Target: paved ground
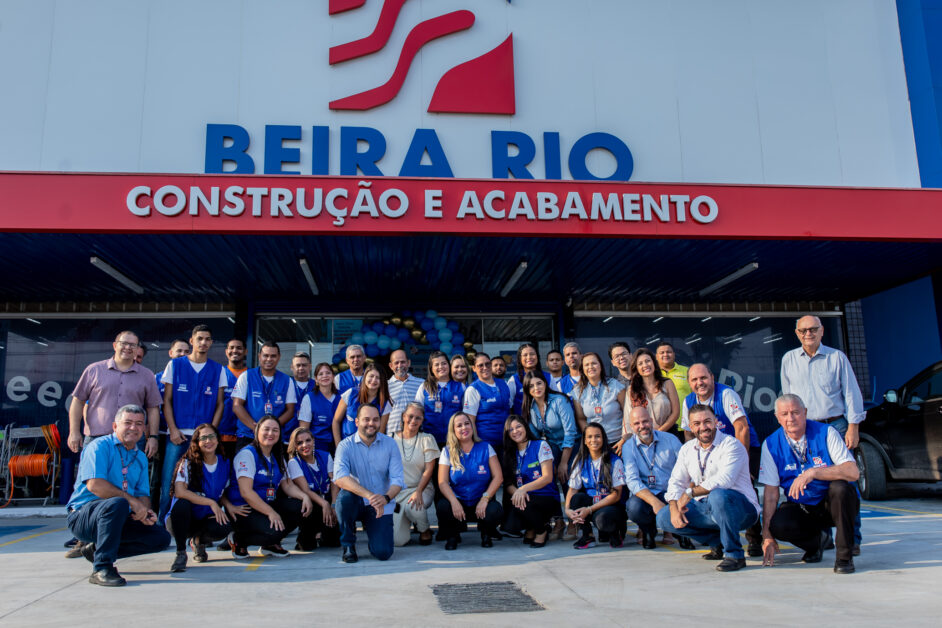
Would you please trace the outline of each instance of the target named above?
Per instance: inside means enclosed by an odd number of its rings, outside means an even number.
[[[391,561],[381,563],[366,556],[365,543],[360,546],[361,561],[354,566],[341,563],[338,550],[320,550],[310,555],[234,561],[225,553],[210,551],[210,563],[192,564],[184,574],[168,574],[173,552],[122,560],[117,565],[130,584],[123,589],[107,589],[87,584],[91,565],[82,559],[64,560],[62,544],[68,537],[63,517],[2,518],[0,524],[0,625],[23,626],[127,625],[168,626],[196,621],[208,625],[386,625],[403,626],[488,625],[513,626],[522,624],[641,626],[663,621],[718,625],[886,626],[890,621],[909,626],[939,626],[942,609],[942,488],[911,485],[895,490],[892,500],[864,504],[864,543],[855,574],[841,577],[832,573],[833,551],[818,565],[801,565],[799,549],[785,549],[776,568],[761,568],[759,559],[749,559],[749,568],[729,575],[715,572],[712,564],[698,558],[702,551],[685,552],[670,546],[647,551],[632,543],[619,550],[603,547],[578,552],[562,541],[536,551],[508,538],[485,550],[475,543],[476,533],[465,534],[465,542],[456,552],[445,552],[440,542],[430,547],[411,546],[398,549]],[[432,584],[514,581],[546,609],[538,612],[446,615],[438,607]]]

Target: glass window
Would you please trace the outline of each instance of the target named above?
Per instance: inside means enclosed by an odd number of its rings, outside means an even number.
[[[931,399],[942,397],[942,370],[938,370],[923,381],[917,384],[908,395],[909,399],[906,400],[905,404],[918,404]]]

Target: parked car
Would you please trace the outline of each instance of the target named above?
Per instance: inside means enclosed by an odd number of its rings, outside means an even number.
[[[864,499],[878,500],[886,497],[888,481],[933,482],[942,479],[942,360],[922,371],[896,390],[887,390],[881,404],[869,409],[860,429],[860,444],[855,454],[860,472],[859,488]]]

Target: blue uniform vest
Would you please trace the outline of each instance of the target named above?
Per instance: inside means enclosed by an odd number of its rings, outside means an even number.
[[[499,449],[503,441],[504,425],[510,413],[509,401],[510,397],[509,387],[505,381],[495,378],[495,386],[491,387],[479,380],[471,384],[479,393],[481,399],[475,421],[476,429],[479,437]]]
[[[516,455],[517,466],[516,471],[516,486],[519,487],[542,477],[542,466],[539,460],[539,452],[541,445],[544,441],[540,440],[530,440],[522,457],[518,451]],[[549,484],[529,493],[532,495],[545,495],[553,497],[559,497],[559,492],[553,480]]]
[[[340,400],[340,394],[334,395],[333,400],[328,400],[321,392],[316,388],[307,394],[311,409],[311,420],[310,427],[315,443],[315,450],[328,452],[333,442],[332,425],[333,418]]]
[[[735,437],[735,429],[732,422],[726,414],[723,402],[723,392],[730,387],[716,382],[711,406],[718,421],[718,426],[721,431],[731,436]],[[746,417],[750,435],[750,447],[758,447],[760,444],[756,433],[747,416]],[[691,392],[685,399],[685,404],[688,409],[694,405],[700,403],[695,392]]]
[[[568,395],[571,392],[575,385],[575,381],[569,372],[561,377],[559,384],[559,392],[561,392]]]
[[[486,490],[492,479],[489,464],[488,442],[476,442],[469,453],[461,453],[460,462],[464,468],[463,472],[451,465],[449,474],[451,487],[459,501],[468,506],[476,504]]]
[[[264,461],[253,445],[248,445],[241,451],[248,450],[254,455],[256,471],[253,480],[253,489],[262,500],[271,503],[277,494],[277,490],[283,476],[282,472],[273,455]],[[247,503],[240,493],[237,479],[233,472],[233,480],[227,493],[230,500],[234,505],[243,505]]]
[[[804,471],[810,468],[831,466],[832,464],[827,445],[827,425],[807,420],[806,425],[807,449],[804,464],[792,449],[782,428],[775,431],[766,441],[767,448],[776,464],[780,480],[780,486],[784,491],[788,500],[807,505],[816,505],[827,497],[830,481],[813,480],[805,489],[804,493],[796,501],[789,496],[788,492],[794,480]]]
[[[512,404],[512,412],[515,414],[520,415],[522,410],[523,392],[522,378],[518,373],[514,373],[511,378],[515,384],[515,392]],[[542,374],[548,386],[552,378],[551,374],[543,370]]]
[[[282,438],[284,443],[288,442],[291,434],[299,425],[298,413],[299,413],[301,402],[305,395],[316,386],[313,380],[308,380],[305,387],[300,387],[292,379],[292,384],[295,389],[296,402],[294,416],[284,425],[282,432]]]
[[[602,484],[601,468],[597,479],[596,476],[591,457],[587,457],[582,463],[580,474],[583,489],[593,500],[594,504],[606,497],[613,492],[613,488]]]
[[[449,420],[454,414],[462,409],[463,397],[465,386],[459,382],[451,380],[444,387],[440,388],[435,396],[430,396],[424,384],[421,387],[423,403],[425,412],[422,429],[433,436],[437,443],[445,443]],[[441,402],[441,411],[436,411],[436,401]]]
[[[232,469],[230,462],[223,457],[217,455],[217,464],[214,472],[209,473],[204,462],[202,473],[202,486],[194,492],[201,496],[210,498],[218,502],[222,497],[230,480]],[[191,508],[192,518],[197,519],[202,519],[212,515],[212,511],[209,506],[193,504]],[[169,513],[177,502],[179,498],[175,495],[172,500],[165,521],[169,518]]]
[[[251,417],[257,421],[265,415],[265,405],[270,402],[272,406],[271,414],[278,418],[285,410],[288,387],[292,385],[290,377],[277,370],[271,383],[266,382],[261,375],[260,369],[256,367],[246,371],[247,385],[245,407]],[[242,437],[254,438],[253,431],[239,420],[237,427],[237,435]]]
[[[327,467],[329,454],[325,451],[319,451],[315,450],[314,455],[318,469],[316,472],[298,455],[296,459],[301,469],[309,488],[329,500],[330,498],[329,491],[330,479],[328,474],[330,470]]]
[[[359,382],[353,375],[349,369],[339,373],[338,380],[338,393],[341,395],[347,390],[351,388],[359,388]],[[362,380],[362,376],[357,379]]]
[[[167,433],[168,428],[163,410],[163,399],[165,387],[161,380],[162,379],[163,371],[162,371],[155,374],[156,381],[161,402],[159,408],[159,433]]]
[[[350,403],[347,404],[345,419],[342,426],[342,439],[352,435],[357,432],[357,428],[355,422],[357,412],[360,405],[358,395],[358,391],[354,390],[350,397]],[[378,394],[369,404],[376,408],[382,416],[382,409],[379,404],[380,398]],[[315,438],[315,443],[318,441]]]
[[[227,435],[235,435],[237,432],[237,424],[240,423],[234,413],[232,406],[233,404],[231,396],[232,390],[237,381],[237,376],[226,367],[224,370],[227,378],[227,386],[225,390],[223,414],[218,427],[220,434]]]
[[[222,365],[212,360],[208,360],[198,374],[193,368],[187,355],[172,359],[172,372],[173,378],[172,399],[174,419],[178,429],[193,429],[203,422],[211,423],[216,407],[216,402]]]

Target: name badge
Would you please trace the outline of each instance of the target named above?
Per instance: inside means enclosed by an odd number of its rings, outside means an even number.
[[[649,475],[647,479],[647,483],[650,489],[654,487],[656,482],[655,480],[655,476],[653,475]]]
[[[594,411],[597,416],[601,416],[602,414],[602,407],[600,406],[595,406],[594,409]]]
[[[276,495],[276,489],[273,487],[269,487],[266,491],[266,501],[270,502],[274,500]]]
[[[273,413],[273,404],[270,402],[266,402],[264,406],[264,412],[269,415]]]
[[[442,412],[443,408],[443,404],[441,401],[437,400],[434,405],[434,410],[437,414],[438,413]]]
[[[126,479],[122,481],[122,490],[126,492],[128,489],[129,485],[127,480]]]

